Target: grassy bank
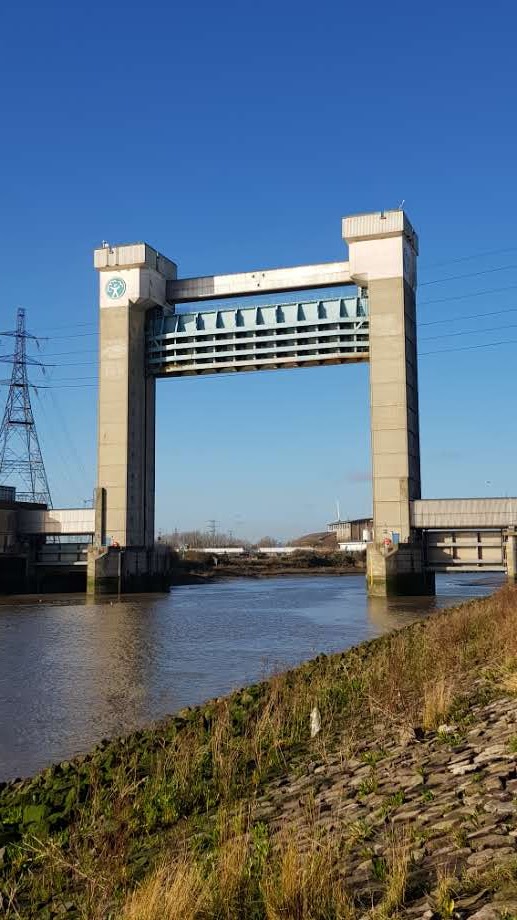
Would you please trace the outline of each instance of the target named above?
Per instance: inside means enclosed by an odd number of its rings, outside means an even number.
[[[32,779],[8,785],[0,791],[0,889],[6,917],[139,918],[254,918],[312,920],[360,916],[366,909],[354,901],[354,890],[342,873],[346,850],[338,834],[299,836],[287,821],[280,832],[268,824],[267,813],[255,810],[269,788],[280,787],[286,775],[304,771],[316,757],[322,764],[336,750],[344,762],[352,760],[369,739],[425,735],[452,718],[460,728],[474,702],[517,688],[517,591],[506,587],[490,598],[466,604],[342,654],[320,657],[262,683],[181,713],[152,729],[99,745],[90,755],[52,767]],[[379,870],[379,885],[371,906],[384,918],[395,913],[403,902],[411,845],[404,829],[393,829],[392,846]],[[323,728],[310,740],[310,712],[317,705]],[[448,881],[443,880],[443,917],[447,916]],[[369,775],[357,796],[372,793]],[[362,847],[364,831],[358,826],[355,846]]]

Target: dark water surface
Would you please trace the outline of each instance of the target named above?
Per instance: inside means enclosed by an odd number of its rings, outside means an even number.
[[[27,598],[2,598],[0,605],[0,780],[28,775],[51,763],[90,749],[98,740],[139,727],[187,705],[192,705],[258,679],[274,669],[297,663],[320,652],[338,651],[424,616],[429,612],[467,598],[489,594],[504,580],[499,576],[454,575],[437,577],[437,598],[385,601],[366,598],[364,575],[354,576],[282,577],[257,580],[245,578],[174,588],[169,595],[132,597],[95,604],[85,603],[80,596],[56,596],[37,602]]]

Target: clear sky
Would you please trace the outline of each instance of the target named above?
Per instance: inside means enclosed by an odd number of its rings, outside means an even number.
[[[76,505],[91,496],[95,478],[97,281],[92,265],[92,249],[104,239],[114,243],[144,239],[178,262],[181,276],[346,258],[339,218],[350,213],[396,207],[402,201],[420,236],[419,339],[423,496],[517,494],[515,415],[517,340],[517,101],[516,10],[512,2],[358,3],[332,2],[190,3],[20,3],[4,5],[0,20],[1,145],[0,150],[0,329],[13,329],[16,306],[25,305],[31,330],[48,337],[40,352],[55,368],[31,377],[48,385],[32,397],[55,505]],[[158,382],[157,527],[204,528],[209,518],[240,536],[288,536],[325,527],[340,500],[342,515],[370,513],[368,367],[293,370],[232,377]]]

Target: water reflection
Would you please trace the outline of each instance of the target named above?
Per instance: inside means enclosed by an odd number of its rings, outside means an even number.
[[[4,599],[0,607],[0,779],[32,773],[46,764],[86,750],[103,737],[130,730],[177,709],[223,693],[323,651],[328,652],[342,649],[426,615],[430,610],[494,590],[502,578],[463,576],[438,578],[438,597],[389,601],[366,598],[364,577],[293,577],[258,580],[243,579],[176,588],[167,596],[142,596],[91,604],[74,597],[45,598],[43,603]]]

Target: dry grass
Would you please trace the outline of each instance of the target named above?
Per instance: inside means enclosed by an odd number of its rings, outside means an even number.
[[[160,866],[127,900],[119,920],[236,920],[253,916],[265,920],[353,920],[355,914],[350,896],[339,873],[339,850],[331,840],[301,841],[287,833],[281,835],[274,848],[258,856],[250,830],[225,840],[213,857],[208,859],[191,854],[173,862],[170,867]]]
[[[496,672],[504,668],[507,674],[507,684],[512,682],[507,666],[515,661],[517,650],[517,631],[514,626],[517,609],[517,592],[515,588],[505,587],[489,598],[462,605],[434,616],[425,622],[390,635],[365,662],[364,683],[372,714],[380,715],[393,723],[401,722],[433,728],[445,717],[455,698],[463,691],[466,680],[489,668]]]
[[[455,905],[453,894],[458,887],[458,879],[448,871],[438,868],[437,883],[433,898],[437,914],[444,920],[449,920],[453,917]]]
[[[443,721],[450,707],[454,697],[451,681],[449,676],[441,675],[434,681],[430,681],[424,685],[423,695],[422,716],[422,725],[425,730],[429,730],[436,729]]]
[[[387,856],[387,868],[384,893],[381,901],[375,911],[376,916],[382,918],[391,917],[403,904],[406,891],[410,853],[411,838],[407,828],[403,828],[396,833],[392,833]]]
[[[170,866],[162,866],[129,897],[123,913],[124,920],[198,920],[202,915],[208,901],[207,884],[196,864],[184,858],[176,861]]]
[[[340,861],[337,848],[332,841],[312,840],[307,848],[301,849],[297,841],[287,835],[281,841],[274,859],[266,868],[261,883],[265,919],[270,920],[323,920],[352,918],[355,914],[352,904],[352,899],[340,874]]]
[[[514,662],[512,662],[512,668],[504,668],[500,676],[499,681],[501,686],[504,691],[515,696],[517,693],[517,671],[514,666]]]

